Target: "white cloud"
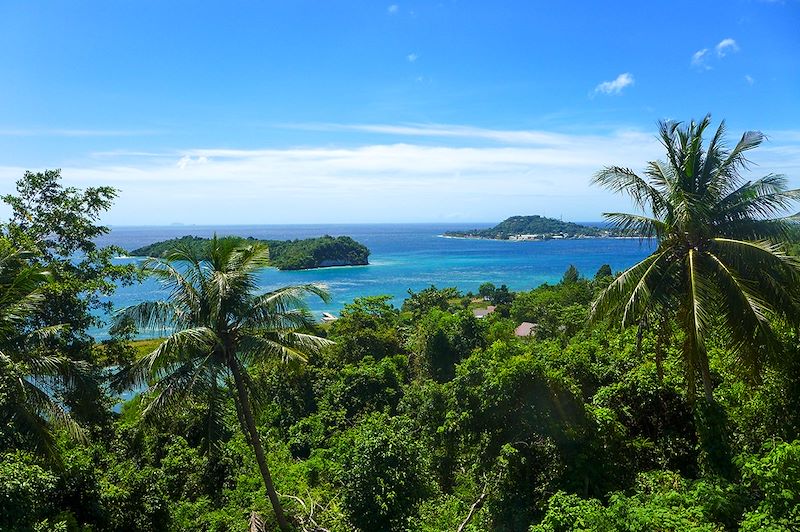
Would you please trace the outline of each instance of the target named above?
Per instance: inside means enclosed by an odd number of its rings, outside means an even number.
[[[123,225],[183,223],[305,223],[395,221],[428,221],[444,218],[456,204],[464,221],[499,220],[516,213],[559,213],[572,220],[598,220],[602,211],[630,209],[625,199],[590,185],[591,176],[604,165],[615,164],[641,170],[646,161],[664,156],[651,130],[621,129],[599,134],[572,134],[540,130],[507,130],[443,124],[324,124],[295,126],[334,132],[351,131],[386,136],[358,146],[317,146],[276,149],[195,148],[155,153],[133,150],[103,153],[101,157],[58,161],[66,185],[83,187],[102,184],[118,187],[122,193],[104,223]],[[755,176],[773,171],[789,175],[796,187],[800,174],[800,132],[772,131],[769,143],[752,153]],[[23,167],[0,167],[0,194],[12,191],[14,181],[24,173]]]
[[[755,83],[755,79],[749,75],[745,75],[744,78],[746,82],[750,85],[752,85]]]
[[[104,183],[122,191],[106,223],[118,224],[201,223],[310,223],[360,221],[421,221],[442,218],[454,204],[468,221],[500,219],[512,212],[537,213],[560,206],[565,216],[575,219],[599,219],[601,209],[615,207],[612,196],[588,184],[592,174],[605,164],[640,165],[660,152],[652,133],[624,130],[604,135],[570,135],[552,132],[491,130],[466,126],[354,126],[360,131],[406,136],[401,140],[347,147],[328,146],[275,149],[196,148],[136,157],[129,151],[118,157],[106,152],[102,158],[59,162],[67,184],[82,187]],[[23,174],[19,169],[0,168],[0,194]],[[419,136],[468,140],[454,145],[413,143]],[[515,140],[538,141],[515,144],[504,141]]]
[[[414,63],[418,59],[418,55],[415,53],[411,53],[406,56],[406,57],[409,62]]]
[[[694,53],[691,58],[691,65],[692,67],[702,71],[709,70],[712,68],[709,62],[712,58],[709,48],[704,48]],[[718,60],[723,58],[730,53],[737,52],[739,51],[739,47],[735,40],[731,38],[725,38],[714,47],[715,54]]]
[[[345,124],[320,123],[302,123],[285,125],[284,127],[310,131],[346,131],[372,133],[402,137],[422,137],[485,140],[514,145],[545,145],[556,146],[568,141],[570,137],[564,134],[538,130],[504,130],[461,125],[447,124]]]
[[[717,56],[721,58],[725,56],[729,52],[737,52],[739,49],[739,47],[734,39],[730,38],[726,38],[721,41],[716,45],[715,49]]]
[[[712,68],[707,64],[708,55],[708,49],[703,49],[699,50],[692,55],[691,61],[691,65],[696,68],[702,70],[708,70]]]
[[[387,12],[392,15],[399,13],[399,7],[397,4],[388,5]]]
[[[177,167],[183,170],[192,165],[201,164],[205,164],[209,162],[208,156],[198,156],[194,158],[188,155],[185,155],[180,158],[176,164]]]
[[[622,90],[626,87],[634,84],[634,77],[629,73],[622,73],[615,79],[611,81],[605,81],[597,85],[594,90],[594,93],[613,94],[620,94]]]

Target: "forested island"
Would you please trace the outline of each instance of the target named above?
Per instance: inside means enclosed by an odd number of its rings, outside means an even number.
[[[337,266],[367,265],[370,252],[366,246],[347,236],[335,237],[327,235],[321,237],[296,240],[261,240],[250,237],[240,239],[244,246],[249,242],[261,242],[269,248],[269,264],[281,270],[299,270]],[[141,256],[163,258],[177,245],[188,246],[198,250],[205,249],[210,239],[189,235],[158,242],[129,251],[130,256]]]
[[[473,238],[504,240],[544,240],[553,239],[621,236],[621,232],[610,228],[602,228],[583,225],[537,215],[529,216],[512,216],[492,228],[484,229],[475,229],[463,232],[455,231],[443,233],[448,237]]]

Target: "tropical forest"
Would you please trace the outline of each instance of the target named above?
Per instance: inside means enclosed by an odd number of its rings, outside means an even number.
[[[652,254],[623,271],[566,269],[561,280],[518,292],[486,281],[475,294],[450,285],[409,291],[401,305],[382,295],[359,297],[345,304],[334,320],[323,322],[308,310],[309,302],[330,300],[329,288],[316,282],[263,290],[257,273],[271,264],[269,241],[222,237],[180,239],[135,262],[118,262],[125,250],[96,243],[109,230],[100,220],[112,207],[119,191],[102,183],[87,187],[65,186],[60,171],[25,172],[4,200],[12,215],[0,225],[0,531],[263,531],[300,532],[391,531],[800,531],[800,265],[797,224],[792,218],[800,192],[789,188],[786,176],[749,166],[747,157],[765,138],[752,130],[734,138],[706,119],[658,124],[661,158],[643,164],[641,172],[618,166],[599,167],[587,181],[631,200],[632,212],[607,212],[608,231],[653,243]],[[125,308],[112,305],[111,294],[154,278],[164,290]]]

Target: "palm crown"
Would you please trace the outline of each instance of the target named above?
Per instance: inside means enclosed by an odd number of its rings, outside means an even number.
[[[287,527],[267,466],[251,407],[251,401],[262,395],[248,376],[248,367],[270,359],[299,359],[331,342],[305,332],[313,322],[303,303],[303,295],[313,294],[327,300],[325,289],[315,285],[293,286],[259,294],[256,273],[268,263],[268,248],[258,244],[242,247],[240,241],[233,239],[218,239],[215,235],[204,254],[188,246],[175,248],[164,260],[148,259],[142,267],[145,271],[161,280],[170,291],[167,301],[145,302],[125,309],[115,318],[118,325],[131,321],[140,326],[172,331],[156,349],[118,374],[117,385],[144,385],[150,383],[154,397],[145,410],[146,415],[168,412],[188,398],[198,399],[207,405],[208,438],[219,433],[222,396],[226,378],[232,378],[235,389],[235,402],[241,426],[254,451],[281,528]]]
[[[701,375],[707,398],[711,399],[712,389],[704,341],[716,316],[727,324],[721,330],[726,341],[755,370],[776,342],[768,319],[771,315],[797,320],[798,303],[792,288],[797,281],[798,263],[784,253],[781,243],[788,237],[789,224],[773,217],[784,212],[800,195],[797,190],[787,190],[785,176],[772,174],[753,181],[745,181],[741,173],[749,164],[744,154],[762,143],[764,136],[758,132],[746,132],[732,150],[726,147],[724,139],[725,127],[722,123],[706,147],[702,135],[711,122],[707,115],[703,120],[682,127],[680,123],[666,122],[659,123],[659,139],[666,151],[666,160],[648,162],[643,178],[627,168],[607,167],[596,174],[594,182],[614,191],[627,194],[644,214],[606,213],[606,218],[624,231],[657,240],[658,246],[654,253],[621,274],[593,303],[593,317],[612,315],[621,316],[622,325],[644,324],[650,316],[676,316],[685,334],[683,349],[690,396],[694,396],[696,377]]]
[[[57,335],[65,327],[58,325],[34,329],[30,329],[30,319],[39,309],[44,299],[42,291],[49,278],[48,272],[30,263],[32,254],[15,249],[4,238],[0,242],[0,396],[0,421],[11,423],[16,433],[43,455],[52,459],[58,458],[51,426],[66,428],[74,437],[82,438],[85,431],[70,417],[68,410],[51,394],[56,386],[77,387],[87,378],[88,367],[84,362],[74,361],[46,347],[47,340]]]

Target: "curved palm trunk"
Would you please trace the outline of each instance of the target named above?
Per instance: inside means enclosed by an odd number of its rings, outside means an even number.
[[[238,364],[233,360],[230,365],[234,380],[241,409],[241,414],[245,424],[243,428],[254,451],[267,493],[275,513],[279,525],[282,531],[288,532],[290,529],[282,508],[269,471],[264,452],[256,427],[246,388]]]

